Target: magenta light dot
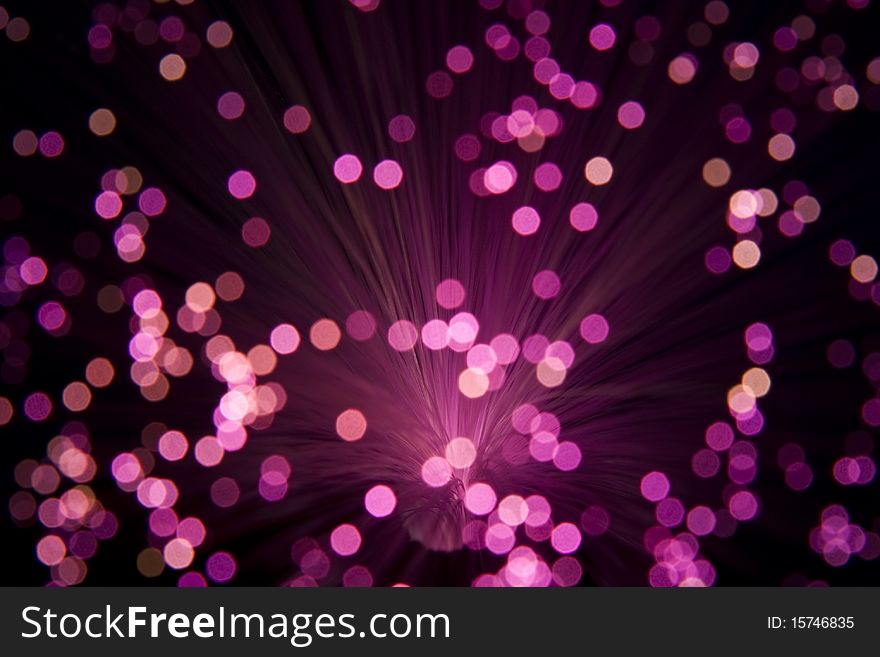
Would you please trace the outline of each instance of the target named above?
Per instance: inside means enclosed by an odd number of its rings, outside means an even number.
[[[339,181],[345,184],[351,184],[357,181],[362,174],[363,168],[359,158],[352,154],[344,154],[337,159],[334,164],[334,175]]]
[[[558,448],[558,442],[556,436],[547,432],[536,432],[531,439],[529,445],[529,453],[537,462],[548,462],[552,460]]]
[[[774,111],[771,115],[770,123],[773,130],[780,133],[789,134],[793,132],[796,126],[797,121],[796,116],[791,110],[785,108],[781,108]]]
[[[207,582],[205,578],[201,573],[193,571],[185,573],[178,579],[178,588],[200,588],[207,587]]]
[[[178,431],[169,431],[162,435],[159,441],[159,452],[167,461],[178,461],[184,457],[188,449],[188,442],[184,434]]]
[[[702,478],[709,478],[714,476],[720,471],[720,460],[717,454],[710,449],[703,448],[697,451],[693,456],[691,460],[691,468],[696,475]]]
[[[484,180],[486,169],[482,166],[470,173],[468,184],[471,191],[476,197],[485,197],[490,194],[489,190],[485,187]]]
[[[294,542],[291,548],[290,554],[293,562],[301,566],[303,559],[308,552],[315,549],[319,549],[319,545],[317,541],[310,537],[303,537]]]
[[[367,311],[359,310],[350,314],[346,321],[346,329],[349,335],[354,339],[358,341],[364,341],[369,339],[375,334],[376,328],[376,322],[372,314]]]
[[[804,222],[799,219],[795,213],[790,210],[787,210],[780,215],[779,216],[779,232],[788,237],[796,237],[804,231]]]
[[[795,48],[798,42],[797,34],[791,27],[780,27],[774,34],[773,41],[775,46],[781,51],[789,51]]]
[[[432,97],[439,100],[447,97],[452,93],[454,84],[450,75],[444,71],[435,71],[428,76],[426,80],[426,91]]]
[[[361,536],[357,528],[350,524],[342,524],[334,529],[330,537],[331,548],[340,556],[350,556],[356,553],[360,548],[362,541]]]
[[[541,412],[532,418],[529,429],[531,433],[545,432],[550,433],[555,437],[558,437],[561,429],[561,425],[559,419],[555,414],[548,412]]]
[[[506,192],[512,188],[517,179],[517,172],[515,168],[511,163],[504,161],[500,161],[487,168],[484,174],[483,182],[487,190],[493,194],[501,194]]]
[[[496,56],[503,61],[511,61],[518,56],[520,49],[520,44],[518,39],[512,36],[511,36],[506,46],[496,49],[495,52]]]
[[[465,299],[466,293],[464,286],[458,280],[452,279],[446,279],[437,285],[435,292],[437,303],[442,307],[448,309],[456,308],[463,304]]]
[[[798,462],[788,465],[785,469],[785,479],[786,483],[792,490],[799,491],[806,490],[811,485],[813,478],[813,474],[811,468],[805,463]]]
[[[780,448],[778,451],[777,460],[779,466],[784,468],[796,463],[804,462],[805,454],[801,446],[795,443],[788,443]]]
[[[532,364],[536,364],[540,362],[545,358],[546,351],[549,346],[549,340],[543,335],[536,334],[528,337],[523,341],[522,352],[525,359]]]
[[[520,525],[525,521],[529,513],[529,506],[525,499],[518,495],[510,495],[501,500],[498,506],[498,516],[501,521],[506,524],[513,527]]]
[[[462,45],[452,47],[447,53],[446,58],[447,67],[454,73],[463,74],[470,70],[473,64],[474,58],[470,49]]]
[[[398,187],[401,183],[403,176],[403,171],[399,164],[393,160],[384,160],[374,167],[373,177],[374,181],[380,188],[388,190]]]
[[[773,338],[772,331],[766,324],[760,323],[754,323],[747,328],[745,332],[745,342],[749,349],[760,352],[765,350],[771,347]]]
[[[13,148],[18,155],[24,157],[28,157],[34,155],[38,149],[38,139],[36,134],[30,130],[21,130],[15,134],[13,141]]]
[[[288,491],[288,483],[278,472],[270,472],[261,476],[258,483],[258,490],[261,497],[267,501],[272,502],[278,501],[284,498]]]
[[[602,507],[596,506],[592,506],[585,509],[581,516],[581,526],[586,534],[592,536],[598,536],[603,534],[609,529],[610,523],[610,518],[607,512]]]
[[[204,525],[198,518],[192,517],[186,517],[176,526],[176,533],[178,537],[185,540],[194,547],[197,547],[203,543],[206,535],[206,529]]]
[[[455,153],[458,158],[463,161],[468,162],[475,160],[479,155],[481,151],[481,145],[478,138],[471,134],[465,134],[456,139],[454,146]]]
[[[380,0],[349,0],[350,4],[352,5],[364,13],[368,13],[376,10],[380,5]]]
[[[633,101],[629,101],[622,104],[619,108],[617,114],[617,118],[620,125],[624,128],[630,130],[639,128],[643,123],[645,119],[645,112],[642,106],[637,102]]]
[[[739,491],[730,498],[728,505],[729,511],[734,518],[741,521],[745,521],[754,518],[758,510],[758,505],[757,500],[751,492],[747,491]]]
[[[260,470],[263,475],[270,472],[279,473],[284,480],[287,480],[291,474],[291,468],[289,462],[284,456],[276,454],[268,457],[262,461]]]
[[[305,107],[298,105],[294,105],[286,110],[283,116],[283,125],[288,131],[294,134],[299,134],[303,133],[309,128],[311,121],[311,115]]]
[[[492,373],[498,363],[496,355],[490,346],[485,344],[477,344],[467,352],[467,361],[468,367],[479,370],[486,374]]]
[[[616,38],[615,32],[611,26],[606,24],[598,24],[591,29],[589,36],[590,43],[596,50],[603,51],[613,48]]]
[[[508,582],[514,586],[527,586],[535,584],[538,566],[540,562],[539,558],[531,548],[524,546],[514,548],[509,554],[506,567],[502,571],[502,577]]]
[[[343,586],[351,588],[365,588],[372,587],[374,581],[371,572],[365,566],[357,565],[347,569],[343,575]]]
[[[104,24],[98,24],[90,28],[87,36],[90,46],[98,50],[108,48],[112,43],[112,32],[108,26]]]
[[[116,192],[110,191],[104,191],[96,197],[94,205],[96,213],[103,219],[112,219],[118,216],[122,209],[123,205],[121,197]]]
[[[33,495],[24,491],[17,491],[9,500],[9,512],[16,521],[27,521],[32,519],[37,509],[37,504]],[[76,552],[71,544],[71,552]],[[62,508],[59,502],[58,509]],[[71,539],[76,538],[76,533]],[[82,554],[77,553],[77,556],[82,556]]]
[[[271,236],[271,228],[264,218],[254,217],[247,220],[242,226],[241,232],[243,242],[250,247],[255,248],[261,247],[268,243]]]
[[[162,20],[159,26],[159,34],[164,41],[169,42],[175,42],[179,41],[183,38],[185,31],[185,27],[182,20],[175,16],[169,16]]]
[[[641,40],[651,42],[655,41],[659,37],[662,28],[660,23],[654,16],[643,16],[636,21],[635,26],[635,30],[637,37]]]
[[[515,535],[514,530],[504,523],[497,523],[490,526],[486,533],[486,546],[489,551],[497,555],[502,555],[507,553],[512,549],[515,544]]]
[[[208,578],[217,583],[224,583],[229,581],[234,577],[237,567],[235,560],[231,554],[227,552],[217,552],[209,557],[206,563],[206,570]]]
[[[45,279],[48,272],[47,266],[41,258],[32,256],[23,261],[19,268],[19,274],[24,282],[30,285],[36,285],[42,283]]]
[[[855,459],[848,457],[843,457],[834,463],[832,470],[833,475],[836,481],[842,485],[850,485],[856,482],[859,478],[860,468],[858,463]]]
[[[143,214],[149,217],[160,215],[165,210],[166,204],[166,198],[163,192],[159,188],[152,187],[146,189],[141,192],[138,198],[138,204],[139,208]]]
[[[25,414],[31,421],[39,422],[48,418],[52,410],[52,403],[49,397],[45,393],[39,392],[35,392],[28,396],[24,401],[23,408]]]
[[[553,582],[562,587],[571,587],[576,585],[582,577],[584,570],[576,558],[569,556],[563,556],[555,561],[552,568],[552,574]]]
[[[584,81],[575,82],[570,98],[571,103],[579,109],[589,109],[594,107],[598,104],[600,96],[599,90],[595,85],[590,82]]]
[[[475,515],[487,515],[494,509],[497,499],[495,492],[492,487],[483,482],[473,484],[467,488],[465,495],[465,506],[469,511]]]
[[[549,522],[551,515],[551,508],[549,503],[546,498],[540,495],[531,495],[526,500],[529,510],[528,514],[525,520],[526,525],[532,527],[537,527],[545,525]]]
[[[94,556],[97,551],[98,545],[98,540],[93,532],[88,530],[76,532],[71,538],[69,542],[70,552],[74,555],[82,559],[88,559]]]
[[[675,498],[667,497],[658,503],[655,512],[655,516],[658,522],[665,527],[675,527],[681,524],[684,519],[685,509],[681,501]]]
[[[580,531],[574,523],[564,522],[558,525],[552,530],[551,537],[551,544],[555,550],[561,554],[569,554],[575,552],[580,546],[582,539]]]
[[[506,47],[511,40],[511,36],[508,28],[504,24],[496,23],[486,29],[484,37],[487,45],[495,50]]]
[[[535,295],[539,298],[546,300],[554,298],[559,294],[561,287],[561,282],[557,274],[551,270],[544,270],[535,275],[532,281],[532,289]]]
[[[729,250],[720,246],[716,246],[711,248],[705,253],[704,263],[707,269],[714,274],[722,274],[726,272],[731,268],[732,260]]]
[[[506,129],[509,134],[517,138],[530,136],[535,126],[532,114],[526,110],[516,110],[510,116],[506,118]],[[504,121],[504,117],[499,117],[493,124],[493,133],[497,132],[496,137],[506,137],[503,131],[505,126],[495,122]],[[497,125],[499,130],[494,129]]]
[[[658,502],[666,497],[670,490],[670,485],[666,475],[658,471],[653,471],[643,476],[640,483],[640,490],[642,495],[647,501]]]
[[[115,457],[111,464],[111,472],[118,483],[127,484],[135,481],[142,475],[142,471],[140,463],[134,455],[129,453],[122,453]]]
[[[149,527],[153,534],[162,537],[168,537],[176,532],[178,524],[178,519],[177,514],[171,509],[163,508],[159,508],[154,510],[150,513],[149,520]]]
[[[520,433],[525,434],[530,432],[531,424],[538,415],[538,410],[532,404],[523,404],[515,409],[511,416],[511,422],[514,429]]]
[[[270,334],[270,344],[275,351],[279,354],[284,355],[292,353],[298,348],[301,339],[299,333],[295,327],[289,324],[282,324],[275,327]]]
[[[61,329],[67,319],[67,314],[62,305],[53,301],[43,304],[38,310],[37,317],[41,326],[48,331],[52,332]]]
[[[716,518],[714,513],[709,507],[703,506],[696,506],[687,515],[687,526],[689,531],[698,536],[704,536],[709,534],[714,530],[716,523]]]
[[[107,540],[116,535],[119,525],[115,515],[110,512],[106,512],[102,514],[96,514],[92,517],[93,531],[96,537],[102,540]]]
[[[553,462],[557,469],[564,472],[569,472],[577,469],[581,462],[582,458],[582,454],[580,449],[575,443],[568,441],[564,441],[559,443],[553,455]]]
[[[238,485],[233,478],[223,477],[213,482],[210,489],[211,498],[215,505],[222,508],[228,508],[235,505],[239,501],[240,490]]]
[[[535,131],[540,135],[548,137],[557,135],[562,126],[562,121],[561,116],[553,110],[547,109],[539,109],[535,115]]]
[[[509,334],[499,334],[490,341],[490,347],[494,353],[498,364],[507,365],[515,361],[519,354],[519,345],[515,337]]]
[[[841,267],[848,267],[856,257],[856,251],[854,245],[848,240],[841,239],[833,242],[829,250],[829,257],[834,264]]]
[[[862,407],[862,418],[866,424],[872,427],[880,426],[880,399],[875,398],[864,403]]]
[[[877,471],[877,467],[873,459],[868,456],[860,456],[855,459],[858,467],[859,474],[855,483],[862,485],[866,485],[871,483],[876,475]]]
[[[599,314],[590,314],[583,319],[580,325],[580,335],[588,344],[598,344],[606,340],[609,334],[610,328],[606,318]]]
[[[555,75],[550,79],[548,87],[552,96],[558,100],[562,100],[570,98],[574,90],[575,84],[575,80],[569,75],[565,73],[560,73]]]
[[[38,559],[44,564],[48,566],[54,566],[62,562],[65,556],[67,551],[65,543],[60,537],[54,535],[50,535],[42,538],[37,544],[36,551]]]
[[[450,480],[452,476],[452,470],[450,464],[444,457],[438,456],[434,456],[427,459],[423,464],[421,470],[421,478],[427,485],[433,488],[438,488],[446,485]]]
[[[193,547],[183,539],[175,538],[167,543],[163,550],[164,559],[167,565],[172,568],[178,570],[188,567],[192,562],[194,555]]]
[[[458,437],[451,440],[447,445],[445,451],[445,458],[452,468],[465,469],[471,466],[476,459],[477,452],[473,441],[466,437]]]
[[[404,143],[410,141],[414,136],[416,128],[415,124],[409,116],[401,114],[392,118],[389,122],[388,127],[389,136],[395,141],[399,143]]]
[[[512,218],[512,224],[514,231],[520,235],[525,236],[531,235],[538,231],[541,221],[540,216],[534,208],[528,206],[524,206],[514,211]]]
[[[65,145],[64,140],[58,132],[51,131],[42,135],[39,140],[39,149],[41,154],[49,158],[53,158],[62,154]]]
[[[350,408],[340,413],[336,420],[335,426],[337,435],[345,441],[352,442],[359,440],[363,437],[367,429],[368,424],[366,418],[362,412],[357,409]]]
[[[849,367],[854,363],[855,357],[855,350],[851,342],[844,340],[836,340],[830,344],[827,350],[827,357],[829,362],[833,367],[841,369]]]
[[[388,516],[394,511],[397,501],[396,497],[392,489],[385,485],[376,485],[369,489],[365,496],[364,501],[366,510],[373,516],[377,518],[382,518]]]
[[[598,221],[598,213],[592,204],[585,202],[581,202],[572,207],[569,214],[569,220],[572,227],[579,232],[585,232],[593,230],[596,226]]]
[[[249,171],[243,170],[238,170],[229,177],[227,185],[229,193],[235,198],[241,200],[251,197],[254,193],[256,188],[256,181],[253,175]]]
[[[705,436],[706,444],[715,451],[723,451],[727,449],[732,445],[734,438],[734,432],[729,424],[722,422],[715,422],[708,427],[705,432]]]
[[[475,317],[471,314],[466,312],[461,312],[452,317],[449,322],[449,336],[452,343],[452,347],[459,351],[467,350],[476,338],[479,330],[479,324]]]
[[[752,131],[750,123],[744,117],[735,117],[725,124],[725,132],[729,141],[736,144],[744,143],[749,140]]]
[[[407,320],[398,320],[390,326],[387,336],[389,344],[397,351],[407,351],[412,349],[416,344],[418,340],[419,334],[418,330],[413,323]]]
[[[551,22],[550,18],[546,12],[538,10],[530,12],[526,17],[525,25],[529,33],[538,36],[545,34],[550,28]]]
[[[321,548],[315,548],[306,552],[299,561],[300,567],[305,575],[318,579],[325,577],[329,573],[330,561],[326,553]]]
[[[534,175],[534,181],[536,186],[543,191],[554,191],[560,187],[562,180],[562,173],[558,166],[552,163],[543,163],[536,168]]]
[[[429,321],[422,327],[421,336],[423,344],[428,348],[436,351],[444,348],[449,345],[449,328],[447,323],[442,320],[435,319]]]
[[[231,91],[225,93],[220,96],[217,102],[217,110],[219,115],[225,119],[229,120],[233,120],[241,117],[245,109],[245,102],[242,96],[236,92]]]

